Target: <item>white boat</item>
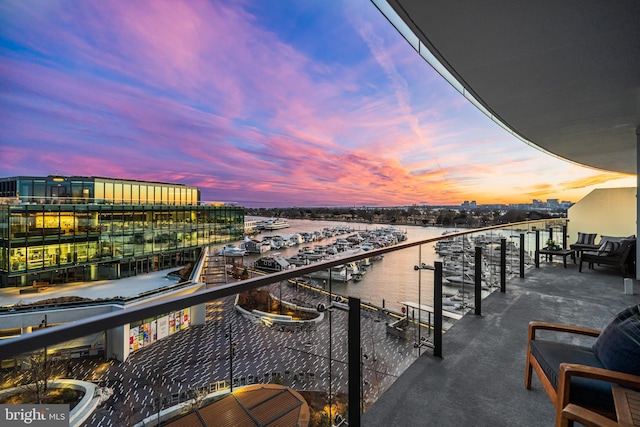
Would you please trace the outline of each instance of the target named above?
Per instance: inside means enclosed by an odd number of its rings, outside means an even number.
[[[344,265],[341,265],[330,268],[330,275],[328,270],[321,270],[310,274],[309,277],[314,279],[327,280],[331,277],[331,280],[336,281],[343,282],[347,282],[351,280],[352,276],[351,274]]]
[[[286,261],[293,265],[297,266],[308,265],[310,262],[308,258],[301,254],[297,254],[290,257],[286,258],[285,257]]]
[[[272,219],[270,220],[265,221],[261,224],[261,228],[264,230],[275,230],[280,229],[287,228],[291,225],[285,220],[279,219]]]
[[[242,256],[246,255],[247,251],[243,249],[236,246],[232,244],[226,244],[221,250],[218,255],[225,256]]]

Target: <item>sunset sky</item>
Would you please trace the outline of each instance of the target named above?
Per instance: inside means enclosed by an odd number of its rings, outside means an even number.
[[[425,204],[460,204],[465,199],[482,203],[524,203],[547,198],[576,201],[595,188],[636,186],[635,177],[593,170],[553,158],[511,137],[469,103],[421,59],[369,0],[258,0],[222,1],[2,0],[0,10],[0,176],[57,174],[137,179],[181,183],[200,187],[203,201],[235,202],[248,207],[324,206],[379,206]]]

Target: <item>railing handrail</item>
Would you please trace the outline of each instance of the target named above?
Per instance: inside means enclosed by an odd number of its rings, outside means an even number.
[[[511,228],[539,223],[567,221],[562,219],[544,219],[532,221],[525,221],[460,231],[422,240],[404,242],[391,246],[371,250],[282,271],[264,276],[256,277],[224,285],[171,299],[148,303],[142,306],[116,312],[102,314],[30,333],[0,341],[0,360],[12,358],[20,354],[61,343],[69,340],[104,331],[147,318],[201,304],[279,282],[307,275],[311,273],[358,260],[456,237],[499,229]]]

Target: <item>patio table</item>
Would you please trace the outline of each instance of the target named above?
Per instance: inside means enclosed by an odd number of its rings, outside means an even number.
[[[535,258],[535,262],[536,268],[539,268],[539,255],[546,255],[548,261],[553,261],[553,256],[563,256],[563,265],[565,269],[567,266],[567,256],[571,256],[575,264],[576,263],[575,254],[575,250],[571,249],[548,249],[540,249],[536,251]]]

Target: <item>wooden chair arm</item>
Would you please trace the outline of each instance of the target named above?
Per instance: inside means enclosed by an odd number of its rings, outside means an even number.
[[[562,418],[567,420],[576,421],[587,427],[619,427],[618,423],[597,413],[580,406],[573,404],[567,404],[562,411]]]
[[[575,376],[614,383],[624,386],[635,388],[640,387],[640,376],[633,375],[594,367],[576,364],[562,363],[560,367],[556,400],[555,404],[556,408],[556,426],[564,426],[568,425],[567,420],[573,419],[564,415],[564,410],[569,404],[571,378]],[[578,415],[590,415],[583,412],[578,411]],[[569,416],[573,409],[569,408]]]
[[[568,394],[569,385],[571,377],[579,377],[615,383],[625,387],[636,388],[640,388],[640,376],[590,366],[566,363],[562,363],[560,366],[558,384],[558,391],[560,396],[560,388],[565,387]]]
[[[567,333],[571,333],[576,334],[594,337],[598,337],[601,331],[589,328],[570,325],[564,325],[547,322],[533,321],[529,323],[528,330],[528,340],[535,340],[535,334],[537,330],[544,330]]]

